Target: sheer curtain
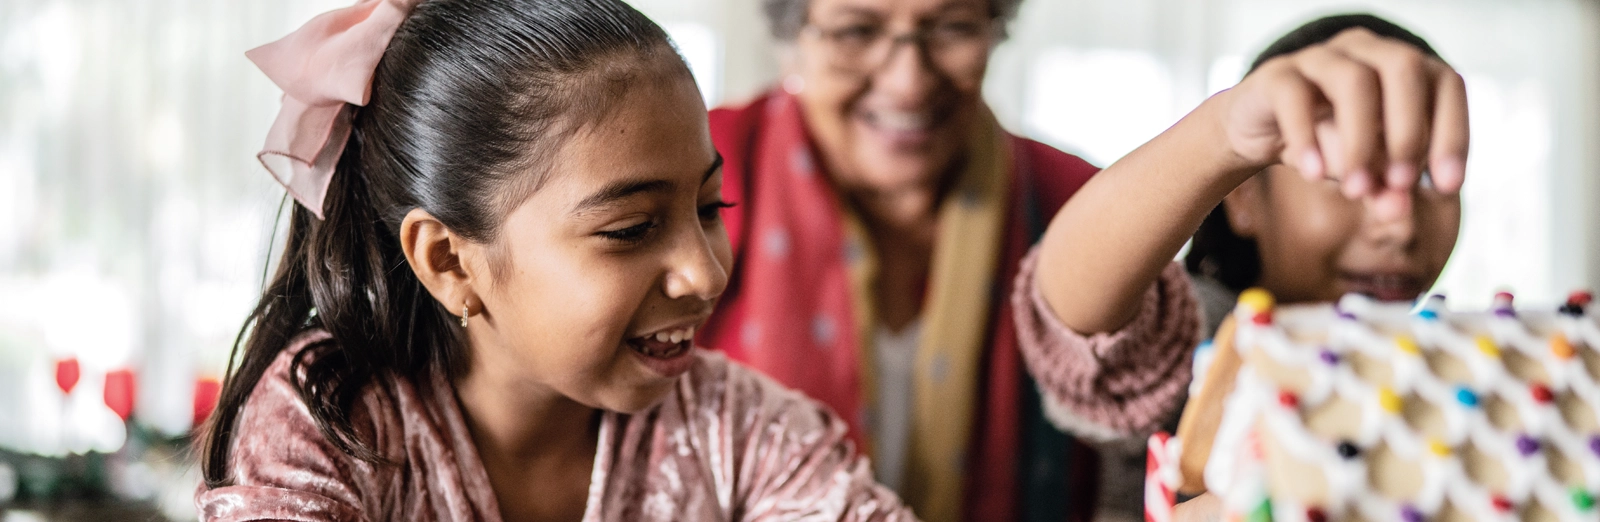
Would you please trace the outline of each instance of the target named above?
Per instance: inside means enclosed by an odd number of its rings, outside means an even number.
[[[0,4],[0,220],[0,339],[0,445],[46,453],[116,446],[115,436],[101,434],[105,412],[87,412],[99,398],[99,376],[112,369],[132,368],[140,383],[135,417],[162,432],[176,434],[189,429],[193,382],[220,373],[228,347],[257,293],[275,212],[283,195],[252,158],[276,110],[279,91],[242,59],[243,51],[289,31],[316,13],[347,2],[296,0],[262,3],[201,0],[13,0]],[[67,356],[81,361],[82,384],[72,400],[86,403],[67,426],[94,434],[62,447],[49,411],[58,392],[48,365]]]

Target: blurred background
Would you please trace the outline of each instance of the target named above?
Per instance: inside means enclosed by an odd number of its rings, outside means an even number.
[[[188,431],[210,409],[235,336],[261,287],[284,194],[253,158],[278,107],[279,91],[244,59],[243,51],[280,37],[322,11],[350,4],[348,0],[5,0],[0,3],[0,512],[5,520],[195,519],[191,499],[198,478],[187,453]],[[1106,165],[1170,125],[1208,96],[1237,82],[1255,54],[1276,36],[1318,15],[1361,10],[1387,17],[1428,39],[1467,78],[1473,138],[1461,241],[1438,287],[1457,307],[1485,307],[1497,289],[1512,289],[1528,305],[1555,304],[1570,290],[1600,283],[1600,76],[1600,0],[1026,0],[1008,41],[995,52],[985,88],[987,98],[1005,127]],[[633,3],[667,27],[691,65],[709,104],[737,103],[774,83],[781,70],[757,0],[637,0]]]

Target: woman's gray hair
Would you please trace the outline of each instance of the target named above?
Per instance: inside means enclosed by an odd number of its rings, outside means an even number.
[[[786,42],[794,40],[807,22],[810,0],[762,0],[771,33],[777,40]],[[998,22],[1000,37],[1004,38],[1010,21],[1015,17],[1022,0],[989,0],[992,17]]]

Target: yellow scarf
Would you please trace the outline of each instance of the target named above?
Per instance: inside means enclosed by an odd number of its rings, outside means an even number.
[[[1007,195],[1012,173],[1008,142],[991,113],[983,109],[969,141],[966,164],[955,186],[940,204],[938,233],[933,254],[929,288],[922,315],[923,325],[913,369],[913,405],[903,496],[919,517],[930,522],[957,522],[962,516],[964,480],[976,409],[980,396],[980,372],[986,346],[997,264],[1001,260],[1007,213]],[[878,262],[860,220],[847,205],[844,211],[847,240],[865,254],[854,258],[849,265],[862,382],[863,403],[876,405],[873,350]]]

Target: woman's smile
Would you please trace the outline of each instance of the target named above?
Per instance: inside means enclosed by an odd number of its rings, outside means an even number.
[[[859,109],[855,111],[853,120],[860,130],[860,134],[871,138],[881,146],[887,149],[899,152],[913,152],[922,150],[929,146],[939,130],[949,123],[953,110],[934,108],[912,110],[874,109]]]

